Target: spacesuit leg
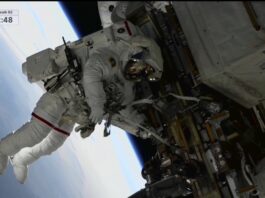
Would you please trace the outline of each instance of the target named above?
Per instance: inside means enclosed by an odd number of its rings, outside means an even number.
[[[32,114],[31,120],[18,129],[15,133],[12,133],[3,138],[0,142],[0,174],[3,173],[7,165],[7,156],[11,156],[18,152],[21,149],[25,147],[30,147],[38,143],[44,139],[48,134],[54,126],[57,126],[57,124],[61,118],[61,116],[66,109],[67,105],[65,103],[60,97],[55,94],[51,94],[47,92],[41,97],[36,106]]]
[[[12,158],[12,163],[16,179],[21,183],[24,183],[27,177],[28,170],[28,166],[37,160],[41,157],[45,155],[49,155],[63,145],[63,144],[69,135],[63,133],[61,133],[55,130],[53,130],[48,134],[49,135],[45,138],[39,143],[32,147],[27,147],[22,149],[17,153],[15,154],[13,160]],[[65,122],[65,121],[59,123],[59,126],[62,130],[70,132],[68,133],[70,134],[73,129],[74,125],[74,122],[70,121]]]

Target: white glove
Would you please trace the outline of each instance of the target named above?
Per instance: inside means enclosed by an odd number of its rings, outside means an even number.
[[[95,107],[91,108],[91,111],[89,119],[94,123],[102,124],[101,123],[103,119],[104,113],[104,112],[102,108],[98,108]]]
[[[146,139],[151,137],[151,134],[147,132],[143,131],[142,131],[140,132],[139,133],[139,137],[143,139]]]
[[[92,133],[94,130],[95,125],[87,125],[89,126],[84,125],[80,125],[76,127],[75,130],[76,132],[80,132],[80,136],[83,138],[89,137]]]

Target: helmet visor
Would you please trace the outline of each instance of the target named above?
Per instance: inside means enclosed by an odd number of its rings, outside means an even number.
[[[143,61],[142,60],[130,59],[127,63],[125,67],[125,78],[128,80],[134,80],[138,81],[144,79],[148,79],[148,76],[153,74],[154,70],[152,67]]]

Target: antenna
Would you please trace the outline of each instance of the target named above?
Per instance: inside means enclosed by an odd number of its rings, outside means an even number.
[[[65,47],[66,45],[66,43],[64,37],[62,35],[62,40],[63,40]]]

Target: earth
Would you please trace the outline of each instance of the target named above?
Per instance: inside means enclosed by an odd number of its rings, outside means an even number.
[[[63,146],[51,155],[43,157],[30,166],[29,174],[27,181],[23,185],[17,182],[13,173],[12,166],[9,164],[7,171],[0,177],[0,197],[11,198],[41,198],[43,197],[58,198],[62,197],[67,198],[124,198],[143,188],[145,182],[141,176],[141,172],[142,166],[135,150],[126,133],[120,129],[113,126],[111,135],[105,139],[103,136],[103,125],[98,125],[94,133],[88,139],[82,139],[77,133],[73,132]],[[0,139],[15,130],[30,119],[31,113],[36,103],[43,92],[38,85],[29,83],[23,74],[21,66],[28,56],[47,48],[53,48],[62,44],[62,35],[69,41],[74,41],[78,39],[76,32],[72,26],[69,18],[58,2],[0,2],[0,10],[18,10],[17,20],[17,24],[4,24],[0,23],[0,87]]]

